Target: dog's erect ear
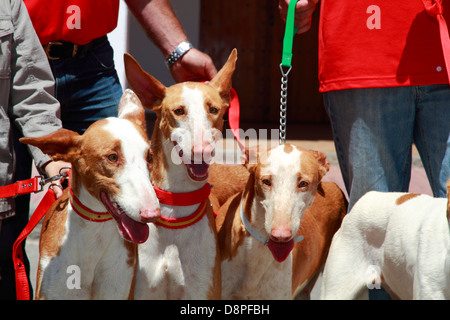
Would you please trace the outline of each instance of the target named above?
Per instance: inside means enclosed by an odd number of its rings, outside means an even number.
[[[325,154],[319,151],[311,150],[310,150],[315,158],[316,158],[319,164],[319,168],[318,172],[319,174],[319,180],[321,180],[325,174],[329,171],[330,167],[330,163],[327,161],[326,156]]]
[[[125,71],[128,83],[130,87],[137,95],[141,101],[144,107],[152,110],[156,107],[159,106],[162,100],[165,96],[166,87],[160,82],[149,74],[143,70],[136,60],[129,54],[125,53],[124,58]]]
[[[252,146],[250,147],[246,147],[242,155],[241,156],[241,161],[243,161],[245,167],[251,172],[256,166],[258,158],[258,146]]]
[[[65,129],[61,129],[44,137],[34,138],[26,137],[20,138],[20,142],[26,144],[34,146],[42,150],[43,153],[47,154],[55,161],[61,160],[73,163],[79,157],[81,140],[81,136],[76,132],[69,130]]]
[[[119,103],[118,110],[118,118],[126,119],[134,123],[140,127],[146,132],[145,112],[141,102],[137,95],[130,89],[126,89],[123,94]]]
[[[268,150],[267,146],[255,145],[256,146],[252,146],[246,147],[244,153],[241,157],[243,157],[245,167],[251,172],[254,171],[258,163],[259,158],[260,159],[261,155],[263,156],[267,155]]]
[[[227,61],[224,65],[216,75],[210,82],[209,84],[218,90],[220,94],[226,103],[229,103],[230,99],[230,90],[232,86],[232,76],[235,69],[236,62],[237,58],[237,50],[233,49]]]

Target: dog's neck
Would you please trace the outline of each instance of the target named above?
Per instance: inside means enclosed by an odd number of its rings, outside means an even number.
[[[158,123],[157,122],[152,138],[151,147],[152,151],[153,163],[150,175],[153,185],[165,191],[177,193],[186,193],[198,190],[205,186],[207,180],[200,182],[195,182],[190,179],[187,173],[186,167],[183,163],[179,164],[175,164],[171,158],[172,150],[174,146],[172,142],[164,138],[161,131],[157,130]],[[174,206],[161,203],[161,216],[168,218],[180,218],[188,216],[197,210],[200,204],[198,204],[187,206]],[[175,152],[173,156],[177,156]]]
[[[248,294],[258,296],[269,293],[261,290],[261,283],[267,283],[267,277],[272,280],[276,277],[279,282],[283,284],[283,298],[289,299],[291,291],[292,267],[292,254],[281,264],[275,260],[266,245],[251,235],[252,240],[246,243],[247,253],[246,258],[242,262],[241,269],[246,271],[241,283],[241,290],[246,293],[241,298]],[[247,188],[242,192],[241,203],[245,214],[252,227],[262,236],[268,238],[269,237],[266,232],[264,226],[265,221],[264,208],[254,192],[253,183],[251,188]],[[236,214],[240,215],[240,207]],[[244,228],[242,221],[240,227]],[[261,262],[265,266],[261,267]],[[258,260],[260,263],[254,263]]]
[[[240,206],[241,204],[245,216],[252,226],[258,233],[262,235],[266,235],[264,227],[264,220],[265,216],[263,213],[264,209],[260,202],[256,198],[254,184],[254,175],[252,172],[250,176],[244,191],[242,193],[241,201]],[[241,220],[241,224],[243,227],[243,223]],[[240,214],[240,212],[237,213]]]
[[[100,212],[105,212],[106,210],[105,206],[99,200],[89,193],[88,189],[83,184],[80,178],[79,179],[80,175],[75,171],[77,170],[72,169],[70,179],[69,186],[72,191],[74,195],[82,205],[88,208],[93,211]]]

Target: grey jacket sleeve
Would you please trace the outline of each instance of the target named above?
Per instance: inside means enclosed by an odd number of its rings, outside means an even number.
[[[11,5],[12,12],[11,13],[14,30],[13,35],[13,41],[11,49],[11,88],[9,106],[11,120],[14,119],[14,123],[20,130],[24,136],[31,137],[37,137],[45,135],[55,131],[61,128],[60,113],[60,106],[58,101],[54,97],[54,79],[47,58],[31,23],[25,5],[20,1],[12,0]],[[51,159],[35,147],[29,147],[38,169],[42,170],[42,166]]]

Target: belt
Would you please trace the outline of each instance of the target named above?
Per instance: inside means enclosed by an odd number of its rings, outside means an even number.
[[[108,40],[106,35],[104,36],[93,40],[87,44],[83,45],[78,45],[70,42],[64,41],[58,41],[50,42],[43,46],[45,52],[49,60],[55,60],[78,57],[79,58],[83,58],[92,50],[98,45]]]

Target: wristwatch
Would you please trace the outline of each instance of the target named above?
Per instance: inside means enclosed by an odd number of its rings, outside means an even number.
[[[167,58],[165,62],[166,62],[167,67],[171,67],[175,62],[185,54],[193,47],[191,43],[187,41],[182,41],[177,47]]]

